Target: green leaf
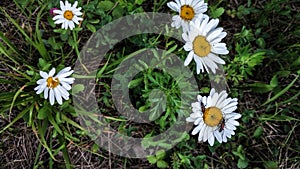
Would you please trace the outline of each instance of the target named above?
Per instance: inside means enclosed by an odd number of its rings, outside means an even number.
[[[124,12],[124,10],[121,6],[117,6],[113,11],[112,14],[115,20],[116,19],[120,17],[123,16]]]
[[[84,90],[84,88],[85,88],[83,84],[76,84],[76,85],[72,87],[72,94],[76,94]]]
[[[261,105],[263,106],[269,103],[274,101],[286,92],[292,87],[299,77],[299,75],[297,75],[293,81],[287,86],[282,90],[276,94],[276,95],[269,99],[264,103]]]
[[[162,160],[158,160],[157,163],[157,167],[160,168],[167,168],[168,167],[168,163]]]
[[[95,33],[96,31],[96,29],[94,25],[87,23],[89,24],[86,24],[87,30],[88,28],[91,32]]]
[[[142,80],[143,82],[143,77],[142,77],[135,79],[129,82],[128,87],[128,88],[132,89],[130,88],[134,88],[141,84]]]
[[[256,43],[259,47],[264,49],[266,47],[266,43],[264,39],[262,38],[258,38],[256,41]]]
[[[264,160],[263,165],[266,169],[277,169],[278,167],[278,165],[276,161],[265,161]]]
[[[221,16],[224,12],[225,11],[223,7],[221,7],[217,8],[214,12],[213,10],[212,15],[213,18],[217,18]]]
[[[238,168],[242,168],[242,169],[247,167],[248,165],[248,161],[246,158],[245,160],[239,159],[238,161],[238,165],[237,163]]]
[[[135,3],[139,5],[140,5],[145,1],[143,0],[135,0]]]
[[[255,82],[257,83],[246,85],[251,88],[252,91],[259,93],[265,93],[271,91],[274,87],[271,85],[259,82]]]
[[[276,87],[278,86],[278,79],[276,75],[274,75],[271,80],[270,83],[271,86],[275,88]]]
[[[103,10],[104,11],[108,11],[112,9],[114,5],[114,3],[110,1],[101,1],[100,3],[99,1],[98,8],[99,8]]]
[[[160,150],[156,152],[156,158],[159,160],[164,158],[166,154],[164,150]]]
[[[50,113],[48,107],[47,106],[43,106],[38,112],[38,119],[42,120],[43,119],[47,118],[48,114]]]
[[[263,129],[260,125],[259,128],[258,126],[253,135],[253,137],[254,137],[258,138],[261,137],[262,133],[263,135]]]
[[[147,156],[147,161],[148,159],[149,163],[154,164],[158,161],[157,160],[155,156]]]
[[[294,61],[293,62],[291,65],[292,67],[296,67],[300,65],[300,56]]]
[[[98,19],[92,19],[94,20],[89,20],[88,22],[93,24],[97,24],[101,21]]]

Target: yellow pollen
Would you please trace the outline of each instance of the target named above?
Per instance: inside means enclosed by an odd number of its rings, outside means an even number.
[[[47,87],[49,88],[53,88],[57,87],[59,83],[59,79],[57,78],[54,79],[53,77],[49,77],[47,80]]]
[[[204,36],[199,35],[197,36],[196,36],[193,42],[193,47],[194,53],[200,57],[206,57],[211,51],[211,46],[208,42]]]
[[[203,119],[205,124],[211,127],[217,126],[218,125],[222,122],[223,118],[222,113],[220,109],[216,107],[210,107],[206,109],[205,110],[205,111],[203,115]]]
[[[195,14],[194,11],[194,10],[191,6],[187,5],[183,5],[182,7],[181,5],[181,9],[180,16],[181,18],[187,21],[189,21],[193,19]]]
[[[67,9],[64,13],[64,18],[65,18],[69,20],[73,20],[72,19],[74,15],[72,11],[68,10]]]

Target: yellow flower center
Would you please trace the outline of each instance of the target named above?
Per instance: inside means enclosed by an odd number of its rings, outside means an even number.
[[[203,115],[203,119],[205,124],[211,127],[217,126],[218,125],[222,122],[223,118],[223,117],[222,113],[220,109],[216,107],[210,107],[206,109],[205,110],[205,111]]]
[[[181,9],[180,16],[181,18],[187,21],[189,21],[193,19],[195,14],[194,11],[194,10],[191,6],[187,5],[183,5],[182,7],[181,5]]]
[[[64,13],[64,18],[65,18],[69,20],[73,20],[72,19],[74,15],[72,11],[68,10],[67,9]]]
[[[49,77],[47,80],[47,87],[49,88],[53,88],[57,87],[59,83],[59,79],[57,78],[54,79],[53,77]]]
[[[208,55],[211,51],[211,46],[204,36],[199,35],[197,36],[196,36],[193,42],[193,47],[194,53],[200,57],[204,57]]]

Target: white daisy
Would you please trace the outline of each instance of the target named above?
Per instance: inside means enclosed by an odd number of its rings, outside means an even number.
[[[217,19],[213,19],[209,21],[209,17],[206,15],[200,14],[204,17],[200,17],[194,21],[190,22],[190,31],[183,33],[182,36],[186,43],[183,48],[187,51],[190,51],[184,63],[185,67],[194,59],[196,63],[197,67],[197,74],[199,74],[201,69],[204,73],[204,69],[209,73],[210,71],[215,73],[217,68],[218,68],[217,64],[225,64],[225,61],[218,56],[218,54],[225,55],[229,53],[225,43],[219,43],[228,33],[224,32],[222,27],[217,27],[219,20]]]
[[[216,138],[220,143],[227,142],[227,138],[231,138],[231,135],[235,134],[234,130],[236,130],[236,126],[239,126],[239,122],[235,120],[241,118],[241,114],[234,112],[237,108],[237,98],[227,98],[228,95],[225,90],[217,94],[214,88],[212,88],[208,97],[204,96],[198,95],[197,102],[191,104],[193,113],[185,120],[189,122],[193,122],[196,127],[192,130],[192,135],[199,133],[198,140],[200,142],[204,142],[208,141],[212,147]]]
[[[179,13],[179,15],[176,15],[172,17],[173,22],[172,22],[171,26],[176,28],[177,30],[181,25],[183,29],[183,32],[185,32],[189,30],[189,22],[192,21],[193,21],[201,15],[199,14],[201,14],[207,11],[208,5],[207,7],[207,3],[204,3],[204,0],[175,0],[175,2],[172,1],[172,2],[167,3],[167,6],[173,10]]]
[[[75,78],[67,77],[70,76],[73,72],[73,70],[71,70],[71,67],[67,67],[63,69],[55,76],[54,77],[55,72],[55,68],[52,68],[49,73],[44,72],[40,70],[40,75],[42,78],[37,81],[38,86],[34,88],[37,94],[44,92],[44,98],[47,99],[49,95],[49,97],[50,105],[54,105],[55,98],[59,104],[62,104],[62,97],[66,100],[70,99],[69,98],[69,94],[68,90],[72,89],[71,88],[71,84],[74,83]]]
[[[75,24],[73,23],[79,24],[79,20],[80,21],[84,19],[80,17],[78,17],[82,15],[82,12],[80,12],[81,8],[82,7],[76,8],[78,4],[78,3],[76,0],[72,7],[71,4],[67,1],[65,1],[65,5],[61,0],[60,2],[60,6],[61,10],[54,10],[53,13],[56,14],[53,18],[55,24],[62,24],[62,29],[68,29],[68,27],[72,30],[75,26]]]

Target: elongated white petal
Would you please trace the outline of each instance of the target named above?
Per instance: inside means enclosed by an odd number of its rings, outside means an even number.
[[[54,105],[55,99],[54,93],[53,89],[50,89],[49,96],[49,100],[51,105]]]

